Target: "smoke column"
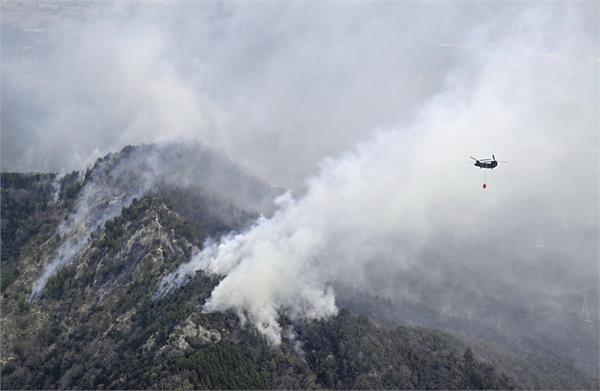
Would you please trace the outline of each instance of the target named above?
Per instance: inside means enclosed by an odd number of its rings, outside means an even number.
[[[545,13],[530,9],[515,22],[516,30],[513,38],[501,44],[487,40],[485,29],[475,31],[469,47],[486,47],[486,51],[474,53],[472,62],[447,75],[444,90],[422,107],[411,126],[376,130],[374,138],[337,157],[323,160],[318,173],[305,181],[306,192],[298,196],[284,195],[277,200],[278,210],[271,219],[261,218],[250,230],[210,243],[187,264],[161,282],[159,296],[184,283],[199,269],[223,276],[203,308],[208,311],[237,310],[242,318],[247,318],[276,345],[282,340],[277,311],[284,311],[292,318],[319,318],[337,313],[332,281],[340,281],[374,291],[386,275],[408,270],[428,262],[423,254],[432,250],[444,253],[443,242],[464,250],[479,245],[478,251],[459,260],[448,259],[447,263],[466,264],[488,277],[489,286],[498,281],[518,288],[531,300],[534,292],[548,300],[547,291],[556,294],[577,278],[587,275],[597,276],[597,237],[579,232],[593,232],[598,220],[597,183],[587,175],[597,161],[597,61],[575,53],[577,48],[589,45],[597,38],[577,29],[579,15],[571,13],[561,26],[560,38],[544,50],[552,55],[542,56],[533,53],[543,39],[532,33],[544,19]],[[571,279],[541,281],[534,276],[525,281],[519,274],[524,262],[535,269],[535,236],[542,226],[555,240],[553,250],[568,255]],[[472,166],[469,155],[487,159],[491,154],[510,163],[497,168],[484,192],[481,188],[481,169]],[[581,167],[580,161],[591,162],[591,167]],[[571,240],[562,235],[565,231],[571,232]],[[486,248],[493,249],[494,255],[486,255]],[[383,271],[373,278],[373,269]],[[578,151],[574,160],[571,151]]]

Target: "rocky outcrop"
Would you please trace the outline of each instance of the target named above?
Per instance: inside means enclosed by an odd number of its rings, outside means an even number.
[[[179,350],[184,351],[191,348],[190,341],[195,345],[210,344],[214,344],[220,342],[222,337],[220,332],[215,329],[208,329],[196,323],[189,317],[180,325],[176,326],[174,330],[169,337],[169,341],[176,346]]]

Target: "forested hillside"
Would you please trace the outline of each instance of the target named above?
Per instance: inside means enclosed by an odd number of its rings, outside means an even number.
[[[244,228],[258,216],[255,211],[243,209],[205,186],[178,186],[158,180],[143,195],[134,198],[115,215],[93,229],[82,246],[77,247],[72,260],[62,264],[48,280],[39,296],[31,297],[32,284],[55,252],[79,234],[66,224],[76,225],[82,204],[81,197],[103,164],[101,160],[85,174],[74,173],[61,177],[51,174],[2,173],[2,387],[24,389],[75,388],[110,388],[114,389],[171,388],[328,388],[447,389],[514,388],[517,384],[492,366],[484,363],[462,342],[448,334],[422,328],[406,327],[387,329],[344,309],[336,317],[315,321],[291,321],[282,311],[283,341],[279,346],[272,345],[250,324],[243,325],[233,312],[203,313],[201,307],[220,278],[199,271],[187,285],[159,299],[154,295],[162,278],[197,252],[206,239]],[[111,192],[108,199],[97,199],[85,206],[102,208],[116,196]],[[104,176],[118,175],[110,170],[122,156],[117,156]],[[133,153],[128,149],[121,154]]]

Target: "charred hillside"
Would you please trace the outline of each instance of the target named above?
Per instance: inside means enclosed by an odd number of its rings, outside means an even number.
[[[201,308],[220,278],[200,271],[185,286],[158,300],[154,296],[162,278],[187,260],[209,239],[249,226],[272,195],[272,189],[227,164],[239,177],[232,182],[214,177],[207,172],[224,165],[199,158],[181,174],[189,180],[177,182],[175,174],[189,149],[134,146],[100,160],[83,174],[77,172],[61,177],[50,174],[2,174],[2,387],[32,389],[106,388],[119,389],[159,388],[362,388],[503,389],[517,387],[516,383],[473,354],[465,343],[448,334],[417,327],[386,328],[344,309],[334,318],[317,321],[293,322],[282,313],[283,343],[274,347],[251,325],[242,326],[237,315],[231,312],[204,313]],[[247,191],[236,192],[229,187],[236,181],[248,184]],[[47,278],[43,284],[35,285],[45,271]],[[41,287],[37,295],[31,295],[35,286]]]

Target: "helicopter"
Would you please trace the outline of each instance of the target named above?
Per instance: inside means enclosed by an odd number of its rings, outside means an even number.
[[[496,160],[494,155],[492,153],[492,159],[477,159],[473,157],[470,158],[475,161],[474,165],[481,168],[492,169],[493,169],[498,166],[498,163],[508,163],[505,161],[498,161]]]
[[[480,168],[484,168],[492,170],[499,165],[497,164],[500,163],[508,163],[505,161],[498,161],[496,160],[494,155],[492,153],[492,159],[477,159],[473,157],[470,158],[475,161],[474,165]],[[488,174],[484,174],[484,182],[482,186],[484,190],[485,189],[487,188],[486,179]]]

